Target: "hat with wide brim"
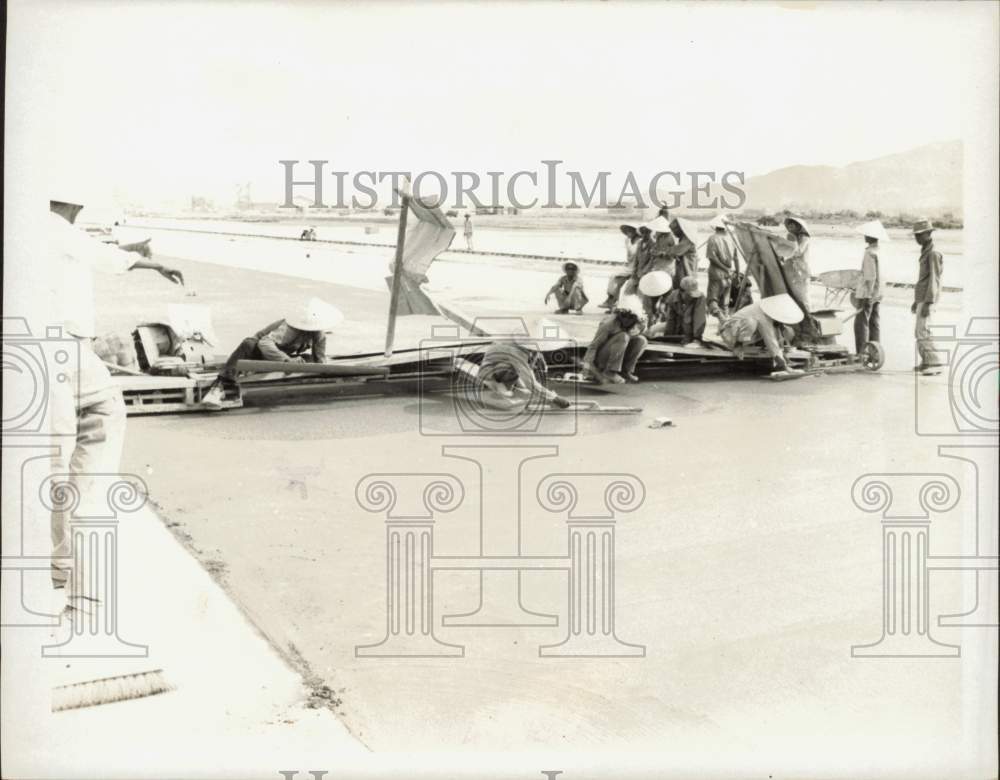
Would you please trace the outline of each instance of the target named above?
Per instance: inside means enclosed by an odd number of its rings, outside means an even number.
[[[804,317],[803,311],[791,296],[786,293],[780,294],[760,299],[760,307],[767,316],[776,321],[785,324],[796,324],[802,321]]]
[[[883,224],[878,220],[874,220],[865,223],[857,227],[856,231],[863,236],[869,237],[878,240],[889,240],[889,236]]]
[[[657,233],[666,233],[670,232],[670,224],[668,220],[662,216],[659,216],[644,225],[646,227],[652,232]]]
[[[714,229],[725,229],[727,225],[725,217],[721,214],[714,216],[714,218],[707,223]]]
[[[787,215],[783,221],[790,221],[794,222],[800,226],[803,233],[811,236],[811,232],[807,224],[804,219],[796,215]]]
[[[642,276],[638,286],[641,293],[649,297],[657,297],[669,291],[672,286],[672,278],[666,271],[651,271]]]
[[[672,217],[671,222],[676,222],[678,226],[686,238],[693,242],[697,233],[697,224],[690,220],[680,217]]]
[[[919,219],[912,225],[912,233],[915,235],[921,233],[934,231],[933,223],[929,219],[923,218],[924,219]]]
[[[620,224],[619,229],[623,234],[628,235],[632,233],[638,232],[638,228],[636,226],[629,224]]]
[[[286,318],[287,324],[301,331],[323,331],[334,327],[345,319],[343,313],[336,307],[318,298],[312,298],[298,311]]]

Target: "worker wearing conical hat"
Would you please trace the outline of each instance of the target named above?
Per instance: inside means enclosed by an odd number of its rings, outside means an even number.
[[[880,240],[888,240],[888,235],[880,220],[874,220],[858,227],[858,231],[864,238],[866,245],[862,261],[861,274],[854,292],[854,300],[857,310],[854,325],[856,351],[859,355],[868,342],[880,342],[880,318],[881,284],[878,253]]]
[[[325,362],[325,332],[343,321],[343,314],[334,306],[317,298],[312,298],[302,307],[285,318],[271,323],[251,337],[244,339],[228,358],[216,381],[201,401],[208,408],[221,408],[226,388],[236,383],[237,365],[240,360],[261,360],[285,363]]]
[[[790,371],[782,346],[782,337],[786,340],[793,334],[789,326],[800,323],[804,315],[792,298],[786,294],[779,294],[751,304],[740,309],[722,323],[719,328],[719,337],[728,348],[734,351],[738,358],[742,358],[744,347],[762,341],[765,349],[771,357],[775,368],[782,371]]]
[[[707,311],[721,321],[728,315],[728,304],[735,262],[735,249],[728,235],[723,217],[719,215],[709,223],[714,231],[706,246],[706,255],[709,262],[707,300]]]
[[[673,289],[679,289],[681,280],[686,277],[693,276],[697,273],[697,250],[694,243],[695,231],[695,224],[689,220],[678,217],[672,217],[669,223],[670,231],[674,241],[671,246],[662,246],[658,245],[654,253],[654,262],[652,270],[666,270],[673,263]]]

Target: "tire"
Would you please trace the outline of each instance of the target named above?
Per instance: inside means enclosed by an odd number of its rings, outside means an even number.
[[[879,342],[868,342],[863,348],[859,356],[860,363],[866,369],[872,371],[877,371],[884,365],[885,359],[885,353]]]

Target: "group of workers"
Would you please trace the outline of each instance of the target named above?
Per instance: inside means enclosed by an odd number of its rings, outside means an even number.
[[[729,348],[740,354],[747,345],[761,343],[778,370],[789,371],[783,345],[794,343],[814,343],[820,333],[808,305],[810,229],[804,218],[790,214],[784,221],[786,236],[780,252],[782,283],[789,293],[754,302],[745,272],[739,270],[739,251],[721,214],[709,222],[713,232],[703,244],[708,262],[707,291],[698,289],[698,247],[695,242],[695,223],[661,209],[653,221],[643,226],[620,225],[625,241],[625,262],[609,279],[606,298],[599,306],[611,313],[600,324],[594,340],[598,342],[624,314],[626,323],[634,313],[640,324],[624,328],[648,338],[679,338],[684,346],[696,346],[704,337],[708,315],[719,320],[718,338]],[[912,312],[916,317],[915,334],[920,360],[913,370],[929,374],[937,373],[943,361],[933,346],[929,324],[941,289],[942,257],[932,244],[933,224],[925,218],[913,224],[913,236],[922,249]],[[850,298],[856,309],[854,316],[855,348],[859,355],[869,342],[880,342],[880,307],[882,287],[879,265],[879,242],[889,240],[882,222],[875,220],[856,228],[866,243],[860,273]],[[562,275],[547,293],[545,304],[555,295],[558,314],[580,314],[588,299],[578,263],[565,262]],[[584,361],[592,379],[615,382],[634,381],[634,372],[628,366],[637,346],[632,347],[621,371],[609,367],[591,351],[597,362]]]
[[[600,306],[608,310],[582,358],[583,370],[595,381],[617,384],[638,381],[636,366],[651,337],[670,335],[692,342],[703,338],[706,314],[719,318],[721,340],[738,354],[746,345],[762,342],[779,367],[786,367],[781,342],[790,338],[781,309],[765,299],[753,303],[725,222],[717,216],[705,251],[709,262],[707,294],[699,291],[696,276],[698,258],[693,223],[662,211],[650,225],[620,227],[625,237],[625,263],[609,282],[607,299]],[[117,473],[124,439],[125,413],[121,392],[93,348],[96,333],[93,272],[121,273],[139,269],[154,270],[173,283],[184,285],[182,272],[153,261],[149,241],[120,245],[102,243],[73,224],[85,203],[81,197],[64,195],[51,199],[46,277],[52,286],[50,299],[67,336],[80,344],[80,364],[67,369],[74,375],[52,392],[54,431],[67,435],[73,446],[57,448],[55,473],[68,473],[78,495],[94,496],[90,475]],[[230,356],[204,400],[207,407],[220,405],[226,389],[236,384],[241,359],[256,359],[289,364],[325,361],[325,333],[343,319],[331,304],[312,298],[302,310],[272,323],[241,342]],[[544,386],[545,360],[536,345],[495,343],[485,350],[480,387],[500,399],[538,392],[553,406],[566,408],[570,402]],[[921,218],[911,230],[921,250],[912,311],[920,361],[915,371],[937,373],[944,362],[932,343],[930,322],[941,292],[942,254],[934,248],[932,222]],[[853,299],[857,310],[854,328],[857,349],[880,338],[881,277],[879,267],[879,243],[888,237],[883,225],[875,220],[860,227],[866,246]],[[91,615],[100,604],[85,571],[72,565],[68,512],[52,511],[53,585],[64,594],[68,616]],[[809,228],[800,217],[790,216],[785,222],[790,248],[783,260],[789,287],[808,286]],[[563,276],[545,298],[557,297],[559,313],[580,312],[588,301],[578,265],[566,263]],[[472,223],[467,216],[464,235],[471,249]]]

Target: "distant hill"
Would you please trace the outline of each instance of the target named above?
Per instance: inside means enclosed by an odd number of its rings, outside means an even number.
[[[927,145],[908,151],[841,167],[821,166],[791,166],[749,179],[746,184],[747,200],[744,208],[777,211],[781,209],[823,211],[853,210],[863,214],[872,209],[886,213],[925,214],[935,216],[950,212],[957,216],[962,214],[963,145],[958,140]]]

